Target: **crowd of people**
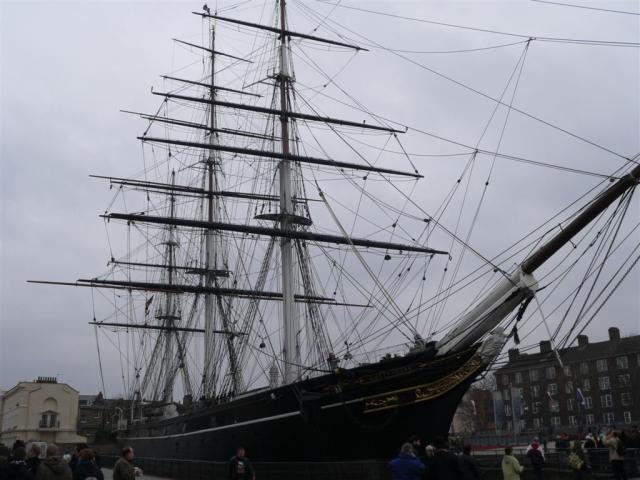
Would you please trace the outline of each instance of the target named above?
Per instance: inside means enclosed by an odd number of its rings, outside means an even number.
[[[423,446],[420,437],[412,436],[410,441],[402,445],[399,455],[388,463],[394,480],[480,480],[481,473],[468,445],[463,446],[461,453],[455,454],[449,450],[447,441],[443,438],[437,438],[433,445]],[[618,431],[610,428],[606,433],[590,431],[585,435],[555,446],[560,456],[555,461],[564,462],[564,466],[572,471],[575,480],[587,480],[595,455],[594,449],[606,449],[611,473],[615,480],[627,480],[624,461],[626,449],[640,449],[640,432],[635,425],[630,430]],[[502,476],[504,480],[520,480],[522,472],[527,468],[531,471],[531,477],[537,480],[544,480],[547,461],[545,457],[546,443],[541,444],[540,439],[536,436],[527,447],[520,459],[514,455],[512,447],[506,446],[501,462]]]
[[[57,445],[50,443],[41,452],[40,442],[32,442],[26,443],[17,439],[11,449],[0,444],[0,480],[103,480],[104,476],[101,469],[99,457],[85,444],[77,444],[72,452],[62,452]],[[114,480],[133,480],[135,476],[121,476],[117,477],[114,473]]]
[[[388,463],[394,480],[481,480],[480,472],[474,459],[471,455],[471,447],[465,445],[461,454],[457,455],[450,450],[447,440],[441,437],[436,438],[433,445],[422,446],[422,440],[417,436],[412,436],[410,441],[402,445],[399,455]]]

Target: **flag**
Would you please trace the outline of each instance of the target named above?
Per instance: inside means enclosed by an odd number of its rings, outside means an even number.
[[[502,392],[498,390],[492,392],[494,408],[494,415],[495,427],[497,431],[503,429],[504,421],[505,421],[504,402]]]
[[[148,315],[149,311],[149,308],[151,304],[153,299],[153,295],[147,299],[145,303],[145,316]]]
[[[586,406],[586,401],[581,389],[577,387],[576,392],[576,396],[577,402],[581,410],[585,408]]]

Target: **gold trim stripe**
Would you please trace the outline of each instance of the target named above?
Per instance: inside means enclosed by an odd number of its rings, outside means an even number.
[[[456,371],[436,381],[421,385],[409,387],[364,398],[365,402],[364,412],[368,413],[395,408],[401,405],[407,405],[424,402],[442,395],[457,386],[468,378],[482,366],[482,362],[479,355],[474,355]]]

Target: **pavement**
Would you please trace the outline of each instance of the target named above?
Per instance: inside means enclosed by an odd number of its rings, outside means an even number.
[[[142,480],[171,480],[170,478],[164,477],[151,476],[151,475],[144,474],[142,477],[136,477]],[[105,480],[112,480],[113,478],[113,473],[112,469],[102,468]]]

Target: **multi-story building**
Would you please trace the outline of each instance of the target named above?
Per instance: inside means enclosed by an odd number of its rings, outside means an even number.
[[[508,363],[496,372],[496,393],[504,412],[500,412],[504,429],[520,431],[528,430],[550,432],[585,430],[590,427],[614,425],[619,426],[640,422],[640,335],[621,338],[619,328],[611,327],[608,341],[590,343],[586,335],[578,335],[578,346],[558,350],[563,366],[561,367],[549,341],[541,341],[539,353],[520,353],[518,349],[510,349]]]
[[[87,437],[88,441],[92,443],[114,438],[115,432],[123,429],[127,427],[126,408],[126,402],[122,399],[105,399],[101,391],[96,395],[79,395],[79,402],[78,425],[78,433]]]
[[[85,437],[77,435],[76,430],[78,411],[78,392],[67,384],[57,382],[56,378],[46,377],[40,377],[32,382],[21,382],[0,396],[0,442],[10,446],[15,440],[33,440],[57,443],[74,443],[87,441]]]

